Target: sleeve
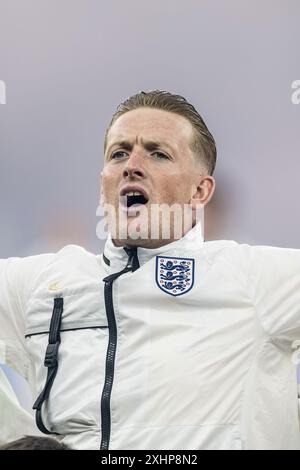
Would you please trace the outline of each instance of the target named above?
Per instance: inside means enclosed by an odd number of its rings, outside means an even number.
[[[13,390],[4,373],[0,367],[0,421],[1,425],[0,430],[0,446],[14,440],[22,437],[25,435],[41,435],[37,428],[33,417],[21,407]]]
[[[25,314],[27,302],[32,290],[32,284],[37,275],[41,272],[47,263],[51,260],[52,254],[44,254],[46,255],[33,256],[25,258],[12,258],[5,260],[0,260],[0,362],[8,365],[13,368],[26,379],[29,368],[29,359],[25,345]],[[0,369],[0,443],[2,444],[16,439],[26,434],[34,435],[38,433],[33,417],[21,407],[14,392],[7,379],[2,369]]]
[[[10,258],[6,260],[0,260],[0,362],[8,365],[13,368],[26,379],[29,359],[25,346],[25,313],[27,301],[31,291],[33,281],[37,274],[41,272],[46,264],[51,261],[52,254],[46,254],[44,255],[32,256],[24,258]]]
[[[280,248],[268,246],[250,246],[249,281],[250,287],[257,313],[263,327],[268,334],[274,337],[282,335],[292,340],[296,338],[300,338],[300,250],[296,249]]]

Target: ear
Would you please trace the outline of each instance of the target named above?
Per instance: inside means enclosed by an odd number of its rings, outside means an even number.
[[[192,209],[196,209],[197,206],[201,205],[205,206],[209,202],[213,195],[215,188],[215,181],[213,177],[208,175],[204,176],[200,174],[196,182],[196,187],[192,195],[191,200]]]

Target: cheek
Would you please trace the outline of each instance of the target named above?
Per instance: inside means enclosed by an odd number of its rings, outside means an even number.
[[[104,196],[107,197],[112,194],[116,194],[116,189],[118,185],[118,175],[113,171],[109,169],[105,168],[102,173],[102,188]]]
[[[175,199],[179,201],[185,199],[186,199],[187,195],[190,195],[191,189],[191,181],[187,174],[182,173],[179,175],[169,174],[164,180],[163,184],[161,186],[162,189],[161,194],[162,194]]]

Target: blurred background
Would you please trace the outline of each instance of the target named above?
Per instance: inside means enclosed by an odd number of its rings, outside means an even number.
[[[113,0],[106,2],[95,0],[0,0],[0,79],[6,83],[6,103],[0,105],[0,259],[55,251],[66,244],[77,243],[96,253],[102,251],[103,241],[96,238],[97,210],[99,198],[99,177],[103,162],[103,135],[117,105],[131,95],[143,90],[160,89],[183,95],[199,111],[217,141],[218,159],[215,175],[217,188],[214,198],[206,210],[205,239],[232,239],[244,243],[300,248],[299,194],[300,148],[300,106],[292,103],[292,82],[300,79],[300,4],[298,0],[153,0]],[[21,402],[28,410],[33,405],[27,386],[19,376],[5,368]]]

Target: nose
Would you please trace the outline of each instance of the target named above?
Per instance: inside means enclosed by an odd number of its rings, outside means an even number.
[[[143,168],[142,161],[142,155],[137,152],[133,151],[126,163],[126,164],[123,171],[123,176],[125,179],[128,178],[144,178],[145,176],[145,172]]]

